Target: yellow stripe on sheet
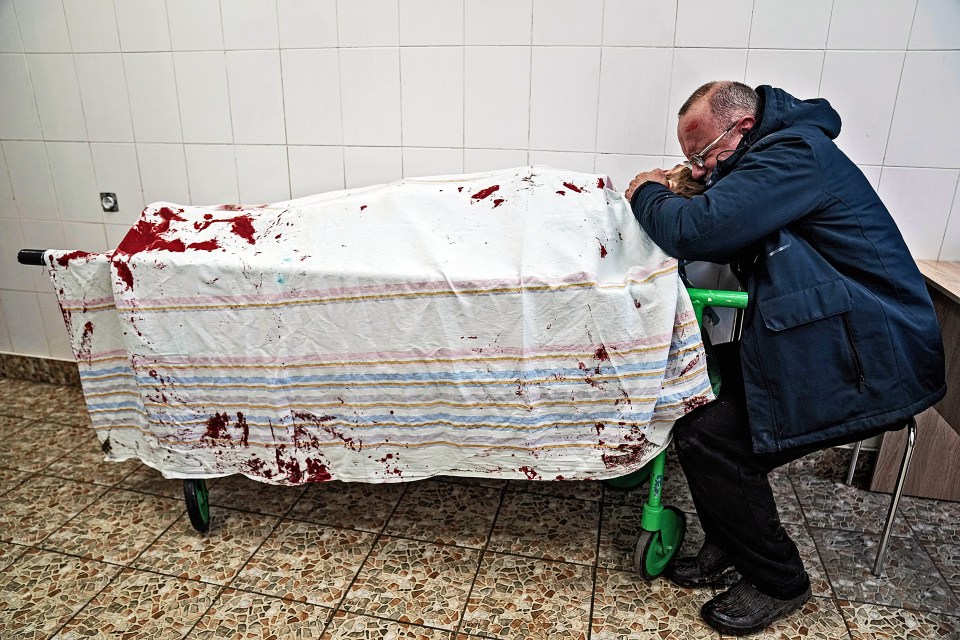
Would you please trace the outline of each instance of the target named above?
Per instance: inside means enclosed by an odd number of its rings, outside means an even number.
[[[502,361],[524,361],[562,359],[586,360],[594,357],[596,352],[578,352],[576,353],[553,353],[534,355],[504,356],[465,356],[461,357],[376,360],[325,361],[306,363],[283,364],[273,368],[295,369],[352,366],[370,366],[393,365],[451,363],[489,362]],[[225,370],[260,369],[271,368],[263,364],[172,364],[156,359],[150,359],[152,363],[162,366],[166,369],[176,370],[183,369],[221,369]],[[670,344],[662,344],[623,350],[608,348],[608,355],[627,356],[647,352],[667,349]],[[699,344],[672,353],[670,357],[674,358],[690,351],[700,349]],[[695,320],[676,326],[681,327],[695,324]]]
[[[548,291],[559,291],[569,289],[591,288],[604,289],[623,289],[630,285],[648,283],[664,275],[674,272],[677,268],[675,264],[670,267],[653,272],[642,280],[630,279],[618,284],[602,285],[593,281],[567,284],[483,288],[459,290],[451,289],[431,291],[404,292],[322,297],[305,299],[263,302],[158,306],[136,306],[136,312],[153,311],[187,311],[198,310],[285,307],[376,300],[452,296],[461,296]]]

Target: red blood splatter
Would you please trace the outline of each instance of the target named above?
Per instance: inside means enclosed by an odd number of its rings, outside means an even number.
[[[277,234],[275,237],[275,239],[277,239],[281,238],[281,235],[283,234]]]
[[[75,251],[64,255],[57,258],[56,261],[61,267],[66,267],[68,262],[75,259],[80,258],[86,257],[92,254],[88,252],[82,251]]]
[[[564,196],[565,196],[565,191],[559,190],[555,192],[559,195]]]
[[[87,360],[89,361],[91,354],[91,346],[92,336],[94,329],[92,322],[87,321],[84,325],[79,347],[77,353],[77,358]]]
[[[605,424],[599,422],[595,424],[595,428],[598,436],[599,436],[601,431],[605,428]]]
[[[324,482],[332,480],[332,476],[327,469],[321,462],[308,458],[305,460],[307,468],[307,482]]]
[[[361,204],[360,211],[366,210],[365,209],[369,207],[366,205],[362,205]]]
[[[461,186],[457,188],[458,192],[462,192],[464,188],[465,187]]]
[[[598,360],[602,361],[609,360],[609,356],[604,344],[602,346],[595,351],[594,357]]]
[[[640,462],[647,451],[648,445],[645,439],[641,435],[640,442],[619,444],[616,448],[617,453],[603,453],[601,457],[604,463],[607,468],[614,468],[620,466],[628,466]]]
[[[583,362],[578,362],[578,368],[581,370],[586,371],[587,367],[586,366]]]
[[[640,301],[635,299],[634,302],[635,308],[640,309],[641,307],[641,303]]]
[[[216,239],[212,239],[202,242],[192,243],[186,246],[189,249],[208,251],[211,251],[215,249],[220,248]]]
[[[133,275],[128,265],[125,263],[115,259],[112,262],[116,268],[120,277],[125,283],[128,289],[132,289],[133,285]]]
[[[299,463],[295,458],[285,462],[282,457],[282,452],[285,447],[281,445],[276,448],[276,460],[279,471],[282,473],[286,472],[287,477],[292,483],[297,484],[301,483],[302,479],[302,472]]]
[[[691,132],[699,128],[700,124],[699,121],[693,120],[695,121],[691,121],[685,128],[684,131],[687,133]]]
[[[539,474],[535,470],[527,466],[523,466],[518,469],[525,474],[529,480],[535,480],[540,478]]]
[[[326,415],[318,417],[311,413],[307,412],[292,412],[296,418],[313,423],[327,433],[341,440],[346,446],[355,451],[361,451],[363,445],[362,440],[355,444],[354,438],[346,436],[341,430],[331,425],[323,424],[336,419],[336,417],[331,415]]]
[[[203,215],[203,218],[206,220],[211,220],[213,217],[213,215],[209,213],[207,213]]]
[[[605,182],[604,180],[601,176],[599,179],[598,177],[597,188],[601,189],[605,188]]]
[[[689,372],[699,361],[700,357],[700,354],[697,354],[684,368],[679,375],[682,376]]]
[[[247,467],[253,472],[271,479],[273,475],[271,470],[267,469],[264,462],[260,459],[254,459],[246,462]]]
[[[684,403],[685,408],[687,412],[709,403],[710,401],[709,399],[703,396],[696,396],[686,400]]]
[[[251,217],[248,215],[238,216],[233,218],[219,219],[213,219],[211,215],[208,219],[207,215],[204,216],[205,222],[198,222],[193,225],[196,230],[203,231],[212,224],[218,222],[227,222],[231,223],[231,231],[235,234],[245,239],[251,244],[255,244],[254,234],[255,230],[253,226]]]
[[[221,414],[215,412],[207,421],[207,428],[204,436],[209,438],[218,439],[231,439],[227,429],[229,419],[225,412]]]
[[[498,207],[501,204],[506,200],[502,199],[496,199],[492,202],[494,202],[494,208]]]
[[[580,188],[573,184],[568,182],[564,182],[563,185],[569,189],[577,193],[581,193],[582,192],[581,188]]]
[[[244,446],[248,446],[249,428],[246,420],[242,412],[237,412],[237,424],[236,426],[242,430],[241,443]]]
[[[605,258],[607,256],[608,252],[602,242],[599,245],[600,256],[601,258]]]
[[[561,481],[565,480],[565,477],[563,475],[560,475],[556,476],[556,478],[557,481]]]
[[[499,185],[493,185],[493,186],[483,189],[472,195],[471,198],[476,200],[480,200],[484,199],[500,189]]]

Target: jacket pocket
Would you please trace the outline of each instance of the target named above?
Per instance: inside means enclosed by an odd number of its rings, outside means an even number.
[[[853,307],[851,296],[842,280],[835,280],[798,291],[758,302],[758,308],[766,327],[771,331],[779,332],[811,322],[850,311]]]

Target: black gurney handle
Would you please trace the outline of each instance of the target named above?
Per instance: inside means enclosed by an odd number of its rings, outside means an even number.
[[[26,265],[45,266],[44,255],[47,250],[37,249],[22,249],[18,252],[17,259],[20,264]]]

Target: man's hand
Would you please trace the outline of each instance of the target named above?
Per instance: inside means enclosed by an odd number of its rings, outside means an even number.
[[[639,173],[631,182],[625,192],[626,199],[630,201],[636,189],[642,184],[646,182],[657,182],[669,188],[667,177],[662,169],[657,168],[647,172]]]

